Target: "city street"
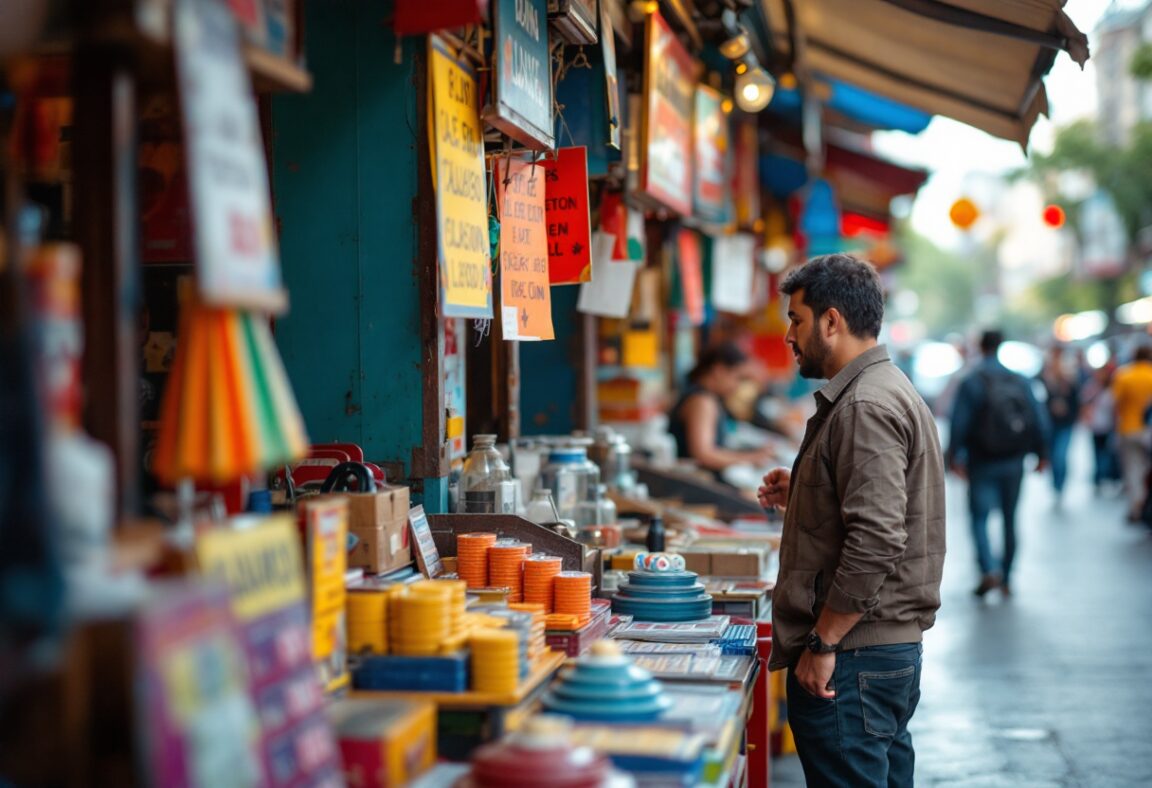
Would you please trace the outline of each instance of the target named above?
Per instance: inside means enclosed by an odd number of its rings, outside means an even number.
[[[1125,523],[1123,501],[1117,496],[1095,497],[1090,483],[1091,451],[1087,434],[1075,435],[1070,476],[1063,507],[1055,508],[1048,475],[1029,474],[1019,516],[1019,542],[1012,597],[1006,600],[994,591],[982,602],[970,593],[978,580],[968,527],[964,483],[949,478],[948,558],[945,567],[943,605],[935,628],[926,634],[921,703],[911,725],[917,752],[917,783],[926,786],[1029,786],[1152,786],[1152,536],[1146,528]],[[797,786],[805,784],[797,757],[776,758],[773,786]],[[998,519],[993,521],[993,546],[1000,544]]]

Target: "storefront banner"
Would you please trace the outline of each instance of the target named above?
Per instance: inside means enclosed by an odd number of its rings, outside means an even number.
[[[241,56],[239,29],[226,4],[220,1],[178,0],[174,8],[174,47],[183,115],[199,292],[204,301],[215,306],[234,306],[279,313],[287,308],[287,294],[283,288],[272,219],[266,157],[248,70]]]
[[[433,178],[436,192],[442,314],[447,317],[492,318],[490,252],[483,138],[477,106],[477,83],[471,66],[455,57],[440,38],[429,36],[429,60],[432,88],[430,131],[432,135]]]
[[[609,146],[621,151],[623,121],[620,97],[615,42],[615,34],[607,2],[600,2],[600,44],[604,63],[609,131]]]
[[[493,126],[522,144],[535,150],[550,150],[554,148],[551,64],[548,46],[548,28],[546,0],[496,0],[494,10],[494,71],[493,104],[485,110],[485,119]]]
[[[727,224],[730,219],[730,208],[729,189],[731,181],[731,150],[728,117],[722,106],[723,97],[720,92],[706,85],[698,85],[695,94],[695,146],[694,212],[697,218],[712,224]]]
[[[496,160],[496,173],[500,203],[501,314],[504,340],[549,340],[554,338],[551,314],[548,251],[548,225],[546,219],[546,175],[544,167],[522,157]]]
[[[589,281],[591,274],[591,235],[588,186],[587,151],[586,147],[560,148],[555,159],[546,159],[539,163],[546,176],[546,215],[547,223],[549,280],[551,285],[577,284]]]
[[[749,313],[754,307],[754,273],[756,237],[749,234],[735,234],[713,238],[712,255],[712,304],[715,309],[741,315]]]
[[[667,208],[686,216],[692,214],[693,158],[693,109],[698,63],[684,47],[658,11],[648,16],[646,47],[644,129],[642,146],[641,191]]]
[[[737,116],[733,125],[733,159],[732,190],[734,206],[734,218],[738,228],[752,230],[761,217],[759,174],[759,145],[757,124],[752,116],[742,114]]]
[[[579,312],[605,317],[626,318],[629,313],[639,265],[631,262],[616,262],[611,259],[614,236],[598,232],[592,236],[592,280],[581,285],[577,306]]]
[[[680,281],[684,309],[691,323],[698,326],[704,324],[704,296],[702,266],[703,257],[700,237],[694,230],[681,229],[677,238]]]

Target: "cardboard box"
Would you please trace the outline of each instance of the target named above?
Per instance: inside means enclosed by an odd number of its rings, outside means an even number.
[[[408,565],[413,561],[407,516],[403,519],[390,521],[374,527],[354,527],[349,530],[356,538],[356,543],[348,553],[348,565],[363,567],[373,574],[388,572]]]
[[[712,574],[711,559],[711,553],[705,551],[683,550],[679,554],[684,558],[687,571],[695,572],[700,575],[706,576]]]
[[[347,531],[348,505],[345,499],[337,497],[306,498],[299,504],[300,524],[303,528],[312,630],[313,655],[321,684],[329,693],[341,690],[349,684],[346,660],[345,576],[347,567]]]
[[[742,547],[726,549],[686,549],[679,551],[685,560],[687,570],[706,576],[737,578],[760,578],[767,572],[767,551],[761,548]]]
[[[741,548],[735,550],[719,552],[712,552],[711,557],[711,575],[722,577],[743,577],[758,578],[765,574],[767,567],[767,559],[765,550],[754,548]]]
[[[345,779],[348,785],[395,786],[406,785],[431,767],[436,758],[436,707],[430,702],[392,699],[375,699],[371,700],[343,699],[330,704],[330,715],[343,758]]]
[[[409,488],[405,486],[389,486],[371,493],[342,493],[341,495],[347,498],[349,509],[349,528],[354,529],[366,529],[380,526],[400,520],[407,520],[410,505],[409,496]]]

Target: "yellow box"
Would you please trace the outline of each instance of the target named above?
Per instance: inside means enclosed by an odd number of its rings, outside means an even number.
[[[381,700],[341,699],[330,703],[329,713],[342,754],[345,781],[348,785],[401,786],[410,782],[432,766],[436,758],[436,706],[430,702],[394,699]]]

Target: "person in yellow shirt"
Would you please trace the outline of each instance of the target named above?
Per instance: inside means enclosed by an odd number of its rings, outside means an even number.
[[[1150,464],[1150,448],[1144,415],[1152,402],[1152,346],[1141,346],[1136,351],[1133,362],[1117,370],[1112,387],[1115,402],[1117,437],[1124,484],[1128,503],[1128,519],[1132,522],[1138,522],[1147,492],[1146,479]]]

